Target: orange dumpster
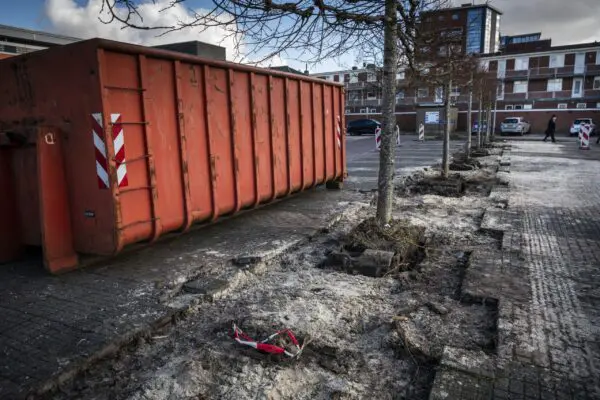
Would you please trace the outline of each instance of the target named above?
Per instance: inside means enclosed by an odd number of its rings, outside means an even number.
[[[321,80],[110,41],[94,39],[0,61],[0,191],[0,262],[12,259],[27,245],[43,246],[45,266],[54,273],[76,268],[78,254],[115,255],[132,243],[156,240],[166,233],[188,230],[193,223],[212,221],[321,184],[343,181],[346,174],[344,128],[344,86]]]

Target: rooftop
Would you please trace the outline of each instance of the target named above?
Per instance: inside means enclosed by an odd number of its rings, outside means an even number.
[[[485,8],[490,9],[495,12],[501,15],[503,14],[503,12],[496,8],[488,4],[474,4],[466,3],[460,6],[452,7],[451,7],[433,10],[423,12],[424,14],[429,13],[445,12],[449,12],[469,9],[480,8]]]
[[[50,33],[3,25],[0,25],[0,41],[3,38],[17,39],[29,43],[38,43],[46,45],[64,45],[80,41],[83,39],[76,38]]]

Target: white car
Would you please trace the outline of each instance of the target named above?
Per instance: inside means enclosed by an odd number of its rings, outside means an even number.
[[[522,136],[522,135],[530,133],[531,127],[530,123],[521,117],[509,117],[504,119],[502,123],[500,124],[500,128],[501,134],[512,133],[516,133]]]
[[[579,134],[581,125],[588,124],[591,126],[591,136],[595,135],[596,126],[593,121],[592,118],[579,118],[574,121],[570,128],[570,135],[572,136],[577,135]]]

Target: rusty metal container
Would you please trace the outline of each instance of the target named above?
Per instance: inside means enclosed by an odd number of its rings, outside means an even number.
[[[54,273],[74,268],[78,265],[77,254],[115,255],[132,243],[156,240],[168,232],[187,231],[193,223],[212,221],[324,183],[343,181],[345,176],[344,99],[343,86],[311,78],[98,39],[94,39],[0,61],[0,191],[0,262],[12,259],[24,245],[43,246],[45,266]]]

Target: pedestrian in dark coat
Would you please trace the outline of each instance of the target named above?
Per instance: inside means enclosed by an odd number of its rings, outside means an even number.
[[[549,136],[550,138],[551,136],[552,143],[556,143],[555,137],[556,125],[556,119],[557,119],[556,115],[552,115],[551,119],[549,120],[547,128],[545,132],[545,136],[543,140],[545,142]]]

